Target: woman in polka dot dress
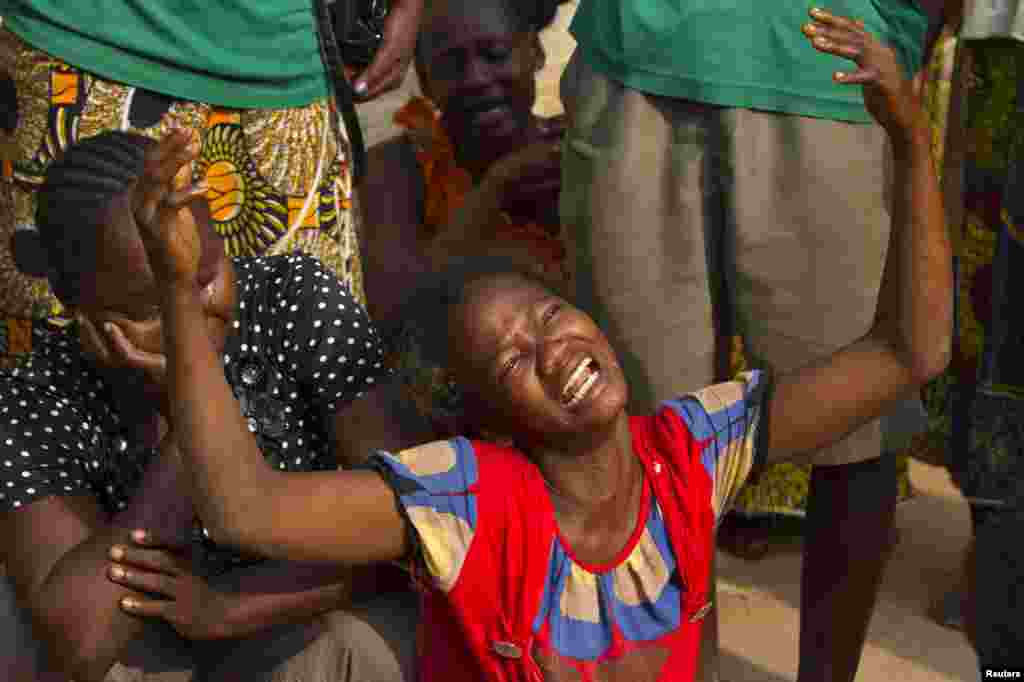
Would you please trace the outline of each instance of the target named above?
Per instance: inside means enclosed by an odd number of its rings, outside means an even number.
[[[131,210],[143,166],[168,155],[169,147],[130,133],[105,133],[76,144],[49,169],[39,193],[39,247],[52,291],[75,317],[69,325],[36,329],[32,352],[16,367],[0,371],[0,553],[19,604],[30,612],[53,663],[76,680],[144,680],[158,670],[162,680],[186,681],[200,675],[236,674],[249,681],[265,673],[306,680],[401,679],[399,662],[368,624],[338,609],[348,602],[348,585],[339,569],[269,561],[228,551],[211,543],[192,509],[176,444],[181,425],[168,423],[159,294]],[[281,471],[305,472],[331,469],[366,450],[353,424],[380,426],[371,436],[381,448],[405,442],[383,423],[370,398],[352,402],[387,378],[379,336],[362,308],[342,282],[313,258],[302,255],[227,259],[198,189],[178,197],[189,217],[202,227],[197,286],[203,293],[204,321],[223,359],[225,375],[246,422],[268,462]],[[146,530],[145,545],[132,531]]]

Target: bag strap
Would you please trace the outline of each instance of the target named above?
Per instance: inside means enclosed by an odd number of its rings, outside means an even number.
[[[338,111],[344,121],[352,158],[353,176],[353,184],[358,184],[365,175],[366,165],[366,151],[364,139],[354,104],[354,91],[346,73],[326,0],[313,0],[316,17],[318,41],[322,60],[328,76],[328,82]],[[331,116],[332,125],[337,126],[336,118]],[[345,4],[350,3],[354,0],[337,0]]]

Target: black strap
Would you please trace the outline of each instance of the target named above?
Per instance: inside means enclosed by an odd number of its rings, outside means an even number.
[[[321,54],[337,109],[344,121],[352,158],[353,184],[358,184],[365,175],[366,165],[366,151],[364,139],[354,104],[354,92],[345,70],[330,14],[326,0],[313,0],[317,23],[318,40]],[[336,118],[331,116],[332,125],[337,126]],[[342,2],[352,2],[352,0],[338,0]]]

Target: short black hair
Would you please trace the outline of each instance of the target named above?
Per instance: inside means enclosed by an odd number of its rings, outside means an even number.
[[[43,184],[37,192],[36,230],[18,230],[13,241],[12,250],[19,269],[30,276],[47,277],[54,295],[65,304],[75,304],[79,299],[85,277],[94,273],[103,229],[108,217],[108,209],[115,198],[126,193],[142,172],[146,150],[155,142],[141,135],[114,131],[87,138],[72,145],[48,167]]]
[[[502,256],[481,255],[452,259],[441,271],[427,275],[403,306],[397,320],[385,333],[389,339],[395,339],[399,346],[396,350],[404,350],[403,343],[415,343],[422,360],[436,367],[447,369],[450,363],[449,350],[449,323],[452,309],[465,301],[468,288],[480,280],[506,276],[514,276],[539,285],[556,293],[556,288],[536,273],[525,267],[520,261]]]
[[[511,29],[515,32],[539,32],[547,28],[554,22],[560,5],[564,4],[570,0],[525,0],[521,2],[516,0],[487,0],[503,11]],[[478,0],[445,0],[459,9],[468,13],[480,11],[480,4]],[[421,66],[425,66],[423,31],[427,23],[422,21],[415,48],[415,58]],[[431,4],[438,0],[426,0],[424,10],[428,12]]]
[[[470,408],[474,397],[466,394],[450,375],[450,322],[452,308],[465,301],[467,289],[475,282],[493,277],[510,276],[518,277],[557,292],[558,288],[523,266],[521,262],[505,257],[484,255],[453,260],[442,270],[426,276],[403,305],[395,322],[384,328],[383,335],[396,362],[396,375],[410,390],[413,395],[428,396],[430,416],[458,426],[452,435],[472,435],[480,426],[472,417]]]

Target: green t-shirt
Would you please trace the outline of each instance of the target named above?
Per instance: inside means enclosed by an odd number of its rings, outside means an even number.
[[[5,27],[34,47],[98,76],[175,97],[235,108],[272,108],[302,106],[327,95],[327,83],[317,43],[312,0],[0,0],[0,13]]]
[[[834,83],[832,73],[853,68],[853,63],[816,51],[800,30],[809,19],[808,10],[815,6],[865,21],[867,29],[895,48],[909,75],[921,68],[923,44],[928,25],[927,17],[912,0],[678,0],[582,0],[570,28],[590,66],[631,88],[653,94],[729,106],[774,111],[855,122],[870,121],[858,88]]]

